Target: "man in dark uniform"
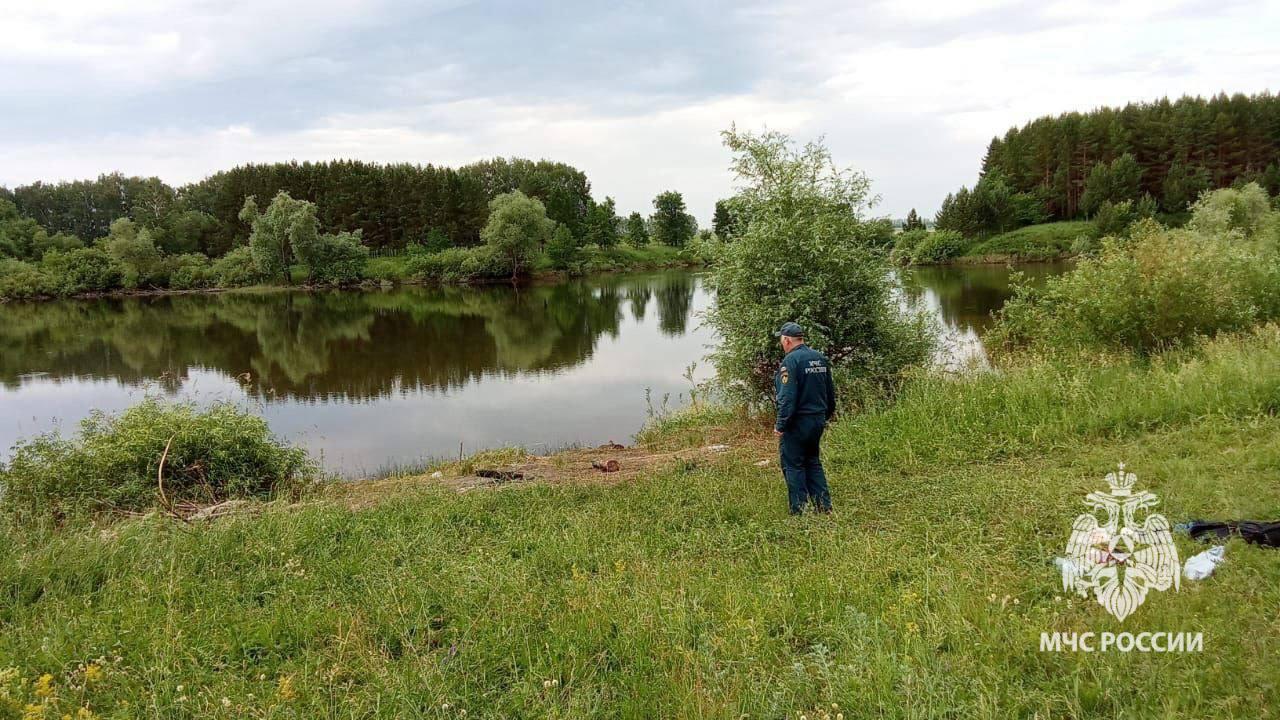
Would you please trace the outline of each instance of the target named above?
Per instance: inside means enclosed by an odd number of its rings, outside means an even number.
[[[832,510],[829,488],[819,455],[821,438],[826,425],[835,411],[835,390],[828,359],[824,355],[805,344],[803,327],[793,322],[786,322],[776,334],[786,354],[775,376],[777,411],[775,433],[779,438],[781,464],[788,489],[791,514],[800,514],[811,499],[817,511],[826,513]]]

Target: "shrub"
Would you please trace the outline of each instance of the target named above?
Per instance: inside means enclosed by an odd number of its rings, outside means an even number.
[[[888,250],[895,246],[895,229],[893,221],[888,218],[879,218],[868,222],[868,232],[865,240],[873,247],[883,250]]]
[[[217,279],[207,257],[200,253],[189,253],[165,258],[165,265],[169,280],[169,287],[176,290],[188,290],[214,287],[217,283]]]
[[[111,255],[99,247],[76,249],[64,252],[54,250],[46,254],[40,263],[41,270],[51,281],[58,295],[64,296],[89,292],[102,292],[121,288],[122,271],[120,266]]]
[[[1256,183],[1250,183],[1241,188],[1225,188],[1203,194],[1192,207],[1192,216],[1188,224],[1189,228],[1206,234],[1219,234],[1234,231],[1247,238],[1252,236],[1262,227],[1270,212],[1270,199],[1266,191]]]
[[[1078,236],[1071,244],[1070,249],[1070,253],[1077,256],[1094,254],[1100,248],[1099,238],[1092,234],[1085,233]]]
[[[56,284],[36,265],[16,260],[0,259],[0,300],[11,300],[30,299],[51,296],[57,294]]]
[[[510,278],[512,271],[509,258],[489,246],[480,246],[472,248],[452,248],[439,253],[409,257],[407,264],[407,273],[420,282],[466,282]]]
[[[422,248],[428,252],[440,252],[453,246],[448,236],[439,228],[432,227],[421,243]]]
[[[896,236],[891,254],[891,258],[896,262],[904,264],[911,262],[916,249],[925,239],[929,233],[927,229],[912,229],[900,233]]]
[[[1117,203],[1107,200],[1100,204],[1092,220],[1094,236],[1099,238],[1107,236],[1120,237],[1125,235],[1129,226],[1137,217],[1131,201],[1127,200]]]
[[[311,281],[343,285],[356,283],[364,278],[369,251],[361,242],[361,231],[320,235],[309,253],[309,269]]]
[[[210,272],[218,287],[241,287],[256,284],[264,278],[257,266],[253,250],[245,245],[234,249],[212,263]]]
[[[168,284],[168,277],[163,267],[160,250],[156,246],[149,231],[145,229],[137,230],[129,220],[121,219],[112,224],[112,233],[103,243],[103,248],[114,258],[121,268],[121,285],[126,289],[133,289],[143,286],[163,286]]]
[[[577,248],[570,230],[566,225],[559,224],[546,248],[546,253],[552,267],[557,270],[569,270],[573,268],[577,254]]]
[[[1003,308],[989,338],[992,344],[1007,348],[1024,345],[1063,348],[1089,346],[1129,350],[1145,354],[1185,344],[1196,337],[1242,328],[1276,315],[1280,281],[1275,245],[1242,246],[1234,233],[1207,235],[1188,230],[1169,230],[1150,220],[1133,225],[1133,238],[1126,243],[1112,238],[1103,239],[1099,257],[1083,259],[1074,271],[1054,279],[1038,291],[1021,286]]]
[[[170,503],[213,503],[234,498],[262,497],[299,489],[304,481],[315,476],[316,469],[302,449],[287,446],[272,436],[264,419],[224,403],[202,411],[189,404],[166,405],[151,399],[114,416],[98,412],[81,422],[78,435],[68,440],[53,432],[16,444],[8,464],[0,467],[0,483],[5,489],[0,508],[5,514],[20,520],[58,519],[114,511],[142,511],[157,505],[159,497],[158,474],[163,456],[163,492]]]
[[[793,320],[807,326],[812,345],[826,352],[836,369],[853,378],[890,378],[905,366],[927,358],[933,342],[921,319],[904,316],[893,296],[887,257],[864,241],[874,230],[858,217],[868,206],[869,183],[863,174],[834,168],[828,149],[816,142],[796,150],[786,136],[772,131],[757,135],[730,130],[723,133],[726,145],[735,153],[733,168],[740,183],[736,200],[745,228],[731,243],[726,243],[711,275],[717,298],[706,319],[722,340],[712,358],[727,390],[750,402],[772,397],[772,378],[782,354],[772,333],[784,321]]]
[[[962,255],[969,244],[959,232],[945,230],[938,230],[933,232],[927,232],[925,236],[915,247],[911,256],[911,262],[915,264],[930,264],[943,262]]]
[[[684,247],[680,248],[678,256],[681,262],[692,265],[712,265],[721,254],[725,241],[712,232],[703,230],[698,232],[692,240]]]

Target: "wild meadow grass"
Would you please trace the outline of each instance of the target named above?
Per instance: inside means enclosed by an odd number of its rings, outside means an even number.
[[[4,529],[0,545],[0,717],[57,717],[86,708],[99,717],[430,718],[752,718],[1263,717],[1276,705],[1280,554],[1233,541],[1213,578],[1152,596],[1122,624],[1093,602],[1065,595],[1055,567],[1086,492],[1104,487],[1102,476],[1123,460],[1173,523],[1190,518],[1274,517],[1280,506],[1280,330],[1270,327],[1148,360],[1027,360],[1000,373],[913,379],[895,405],[837,422],[825,446],[837,515],[790,519],[777,466],[756,467],[756,450],[741,449],[702,463],[681,463],[635,482],[609,486],[528,484],[460,494],[425,483],[360,511],[318,499],[191,527],[155,518],[63,532]],[[1041,653],[1041,631],[1203,632],[1203,653]],[[700,439],[697,414],[649,430],[648,442]],[[1201,547],[1179,536],[1183,559]],[[725,421],[724,411],[708,410],[702,420]]]
[[[1073,244],[1080,236],[1093,234],[1092,224],[1086,221],[1061,221],[1028,226],[993,236],[969,248],[964,254],[970,256],[1002,256],[1026,260],[1046,260],[1064,256],[1071,253]]]

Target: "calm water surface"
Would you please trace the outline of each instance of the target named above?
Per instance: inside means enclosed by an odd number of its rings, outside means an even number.
[[[276,433],[310,448],[333,471],[355,476],[398,465],[495,446],[520,445],[536,449],[630,440],[652,407],[685,402],[690,383],[683,377],[690,363],[704,356],[713,338],[696,316],[712,301],[702,278],[688,271],[589,279],[517,290],[507,287],[458,289],[410,288],[368,292],[280,292],[67,301],[0,305],[0,459],[19,438],[57,428],[68,434],[93,409],[120,410],[150,395],[206,403],[227,399],[262,412]],[[1009,293],[1008,270],[996,268],[930,268],[904,273],[905,299],[937,315],[948,347],[942,361],[982,356],[977,336]],[[1051,266],[1032,266],[1040,275],[1059,271]]]

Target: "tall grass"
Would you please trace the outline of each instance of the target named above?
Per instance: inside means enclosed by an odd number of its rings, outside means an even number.
[[[1218,340],[1176,358],[1069,369],[1044,361],[962,381],[920,380],[894,407],[833,427],[827,453],[837,516],[789,519],[777,467],[756,467],[751,450],[671,467],[639,482],[613,486],[527,485],[460,495],[427,485],[359,511],[320,501],[184,530],[156,519],[119,524],[110,531],[11,537],[0,551],[0,718],[29,702],[50,718],[86,707],[97,715],[126,717],[411,718],[648,718],[835,717],[1238,717],[1280,702],[1271,663],[1280,575],[1273,552],[1232,542],[1227,563],[1210,581],[1156,594],[1122,626],[1093,602],[1064,596],[1050,558],[1061,553],[1081,499],[1119,459],[1127,461],[1171,518],[1259,514],[1280,505],[1280,421],[1274,417],[1278,330],[1269,327],[1248,338]],[[1206,652],[1186,655],[1040,653],[1039,632],[1086,631],[1203,631]],[[1197,548],[1179,538],[1183,558]]]
[[[835,429],[829,438],[841,462],[872,466],[919,468],[968,462],[990,462],[1016,456],[1071,448],[1083,440],[1109,441],[1185,424],[1210,416],[1233,418],[1274,415],[1280,407],[1280,327],[1268,324],[1246,334],[1199,342],[1198,346],[1147,359],[1121,354],[1071,357],[1023,355],[1001,370],[956,376],[925,373],[907,383],[890,408],[852,418]]]
[[[76,435],[68,438],[54,432],[17,443],[7,464],[0,464],[0,512],[22,523],[57,522],[99,514],[147,510],[160,504],[201,503],[209,504],[231,499],[294,493],[318,471],[303,450],[285,445],[272,436],[264,419],[226,403],[202,410],[188,404],[173,405],[150,399],[117,415],[97,412],[82,422]]]

